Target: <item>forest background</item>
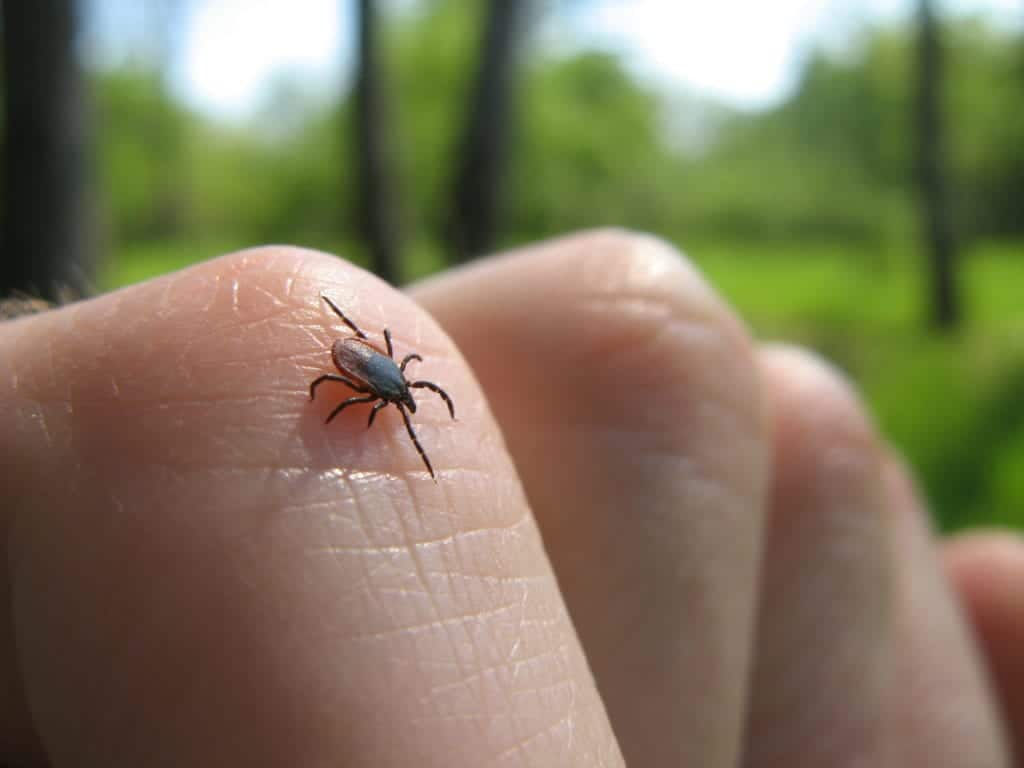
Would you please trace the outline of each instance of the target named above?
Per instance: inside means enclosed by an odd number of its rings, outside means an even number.
[[[781,102],[757,109],[735,108],[647,77],[607,47],[557,44],[540,32],[550,5],[538,1],[519,17],[500,92],[501,129],[487,190],[495,202],[482,244],[501,249],[595,226],[622,226],[656,233],[687,253],[760,336],[809,344],[840,366],[865,392],[881,429],[911,460],[945,529],[994,523],[1024,527],[1024,26],[957,14],[934,14],[930,34],[916,14],[905,21],[857,25],[841,40],[807,49],[795,86]],[[358,71],[330,94],[284,75],[267,90],[260,108],[244,119],[222,119],[190,107],[170,83],[166,64],[175,36],[158,33],[126,58],[82,57],[89,130],[81,184],[89,207],[88,246],[95,284],[108,290],[235,249],[273,241],[325,249],[375,268],[378,244],[366,224],[365,103]],[[411,281],[476,254],[457,235],[474,110],[479,118],[485,63],[495,44],[494,3],[423,0],[378,8],[373,51],[377,114],[372,136],[386,151],[392,280]],[[934,190],[937,184],[948,276],[936,276]],[[4,44],[8,73],[16,51]],[[921,149],[937,138],[931,155]]]

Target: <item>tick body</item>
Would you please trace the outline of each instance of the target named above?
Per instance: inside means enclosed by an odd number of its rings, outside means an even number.
[[[436,481],[436,477],[430,461],[418,439],[408,414],[415,413],[418,408],[410,390],[421,388],[432,390],[443,399],[454,420],[454,405],[447,393],[433,382],[408,380],[405,376],[406,367],[412,361],[423,361],[417,353],[406,354],[400,364],[395,362],[390,331],[384,328],[383,334],[386,345],[386,351],[369,341],[368,337],[326,295],[321,297],[355,335],[336,340],[332,346],[332,359],[340,374],[323,374],[310,384],[310,400],[314,399],[317,387],[326,380],[344,384],[360,395],[345,400],[332,410],[325,423],[329,423],[348,406],[361,403],[374,404],[369,414],[367,428],[372,425],[378,411],[393,403],[402,415],[408,433],[431,476]]]

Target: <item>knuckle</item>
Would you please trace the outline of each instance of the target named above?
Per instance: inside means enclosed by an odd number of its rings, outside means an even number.
[[[620,374],[633,378],[636,384],[659,384],[668,397],[678,397],[681,393],[723,404],[761,425],[759,370],[755,351],[748,330],[728,304],[722,300],[697,269],[682,253],[658,237],[618,230],[603,230],[583,235],[578,254],[584,304],[597,301],[596,311],[615,317],[614,323],[602,322],[598,350]]]
[[[624,305],[646,302],[653,307],[660,307],[666,319],[704,330],[714,337],[727,356],[740,356],[753,368],[754,355],[749,333],[729,305],[721,298],[689,259],[667,241],[651,235],[623,230],[599,230],[582,236],[586,262],[579,266],[585,292],[604,291],[612,297],[621,297]]]

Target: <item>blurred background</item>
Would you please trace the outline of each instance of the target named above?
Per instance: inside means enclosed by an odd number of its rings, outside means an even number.
[[[241,247],[285,241],[340,253],[398,284],[497,249],[589,227],[615,224],[657,233],[687,252],[762,337],[799,341],[822,351],[864,389],[884,433],[910,457],[945,529],[998,523],[1024,527],[1024,10],[1017,0],[718,0],[714,3],[643,0],[3,0],[2,28],[3,96],[0,291],[47,297],[115,288]]]

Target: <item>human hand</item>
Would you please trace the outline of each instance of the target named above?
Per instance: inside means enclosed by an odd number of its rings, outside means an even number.
[[[11,765],[592,766],[661,766],[1010,765],[1003,738],[1024,734],[1024,547],[1007,537],[958,540],[945,554],[952,591],[907,473],[871,427],[855,394],[828,367],[795,348],[755,346],[740,322],[683,259],[654,240],[611,232],[574,236],[442,275],[401,294],[345,262],[298,249],[266,248],[243,252],[61,310],[0,324],[0,463],[4,471],[8,607],[0,633],[0,756]],[[376,340],[388,325],[399,355],[420,352],[415,375],[435,381],[452,394],[458,422],[434,396],[421,397],[414,423],[439,477],[432,483],[392,407],[366,431],[367,407],[349,409],[327,427],[322,421],[348,390],[322,387],[310,405],[308,382],[330,368],[330,343],[348,332],[318,299],[324,291]],[[975,650],[959,608],[960,597],[970,608],[984,654]],[[986,682],[982,661],[993,671],[995,696]]]

